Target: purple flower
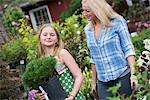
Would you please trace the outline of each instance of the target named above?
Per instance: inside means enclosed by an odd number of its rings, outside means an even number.
[[[31,90],[30,92],[29,90],[28,96],[28,100],[35,100],[36,96],[35,92],[36,94],[36,90]]]

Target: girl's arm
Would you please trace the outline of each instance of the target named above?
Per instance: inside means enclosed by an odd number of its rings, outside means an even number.
[[[72,56],[67,50],[63,49],[62,49],[60,53],[60,58],[64,64],[68,67],[73,76],[75,80],[74,86],[71,93],[70,97],[67,98],[71,98],[75,97],[78,92],[80,88],[84,78],[83,77],[82,72],[81,74],[81,70]]]

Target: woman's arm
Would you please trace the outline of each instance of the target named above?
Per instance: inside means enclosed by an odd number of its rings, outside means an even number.
[[[127,57],[128,63],[130,67],[131,71],[131,75],[130,79],[131,81],[131,85],[132,89],[137,89],[138,85],[138,81],[136,79],[135,74],[134,76],[135,72],[135,65],[134,67],[135,63],[135,57],[131,55],[132,56],[129,56]]]
[[[92,91],[95,90],[96,90],[96,82],[97,78],[96,73],[96,68],[95,64],[90,65],[92,66]]]
[[[81,70],[78,66],[76,62],[72,56],[67,50],[63,49],[62,49],[60,53],[60,59],[62,59],[63,63],[68,67],[73,76],[75,80],[74,86],[71,93],[70,97],[74,97],[73,96],[75,97],[78,92],[80,88],[84,78],[83,77],[82,72],[81,74]]]
[[[134,69],[135,61],[135,57],[131,55],[132,56],[128,56],[127,61],[128,59],[128,63],[130,67],[131,71],[131,75],[133,75],[135,72],[135,67]]]

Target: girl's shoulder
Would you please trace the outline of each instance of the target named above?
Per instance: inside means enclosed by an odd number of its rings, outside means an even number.
[[[61,49],[59,54],[59,58],[63,64],[64,61],[63,61],[65,57],[67,57],[68,54],[71,54],[65,49]]]
[[[59,55],[59,56],[63,56],[69,53],[66,49],[61,49]]]

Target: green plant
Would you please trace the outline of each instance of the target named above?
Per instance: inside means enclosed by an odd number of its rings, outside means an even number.
[[[132,41],[136,51],[136,60],[141,54],[141,53],[144,49],[144,45],[143,40],[148,39],[150,36],[149,32],[150,34],[150,30],[143,30],[142,32],[138,32],[136,36],[132,37]]]
[[[83,74],[85,78],[83,84],[82,88],[81,86],[81,91],[82,91],[87,100],[92,100],[93,99],[93,95],[91,86],[92,76],[92,71],[87,69],[87,66],[83,72]]]
[[[13,7],[9,6],[5,11],[4,15],[5,15],[3,23],[9,36],[14,36],[18,35],[18,19],[24,18],[25,17],[23,11],[18,7]]]
[[[62,14],[61,12],[61,18],[64,20],[69,17],[70,17],[74,14],[81,14],[81,0],[72,0],[71,3],[70,9],[66,11],[65,10]]]
[[[22,42],[22,38],[20,37],[17,38],[12,40],[1,47],[0,54],[1,59],[2,59],[8,63],[13,63],[21,59],[24,59],[26,57],[26,53],[24,45]]]
[[[26,21],[23,17],[22,19],[19,19],[20,25],[19,32],[23,37],[22,41],[24,44],[26,48],[27,56],[27,60],[30,61],[37,58],[38,56],[37,52],[38,44],[38,35],[36,34],[32,34],[34,33],[32,28],[31,27]]]
[[[145,46],[144,52],[143,50],[136,63],[136,64],[138,71],[137,78],[139,85],[137,91],[135,91],[134,95],[135,93],[135,96],[133,97],[140,98],[139,100],[142,100],[143,98],[147,98],[147,100],[149,100],[150,98],[150,50],[149,52],[150,48],[149,49],[150,45],[150,39],[146,39],[145,41],[144,39],[144,46],[145,44],[144,48]]]
[[[46,82],[48,78],[52,77],[54,73],[54,68],[56,63],[56,59],[52,56],[48,57],[44,57],[32,60],[32,61],[28,63],[27,67],[22,77],[23,84],[28,87],[31,88],[37,88],[38,86],[39,85],[40,85]]]
[[[145,21],[143,22],[149,21],[150,18],[149,13],[146,9],[145,11],[145,7],[142,3],[138,2],[134,2],[136,3],[133,3],[133,5],[129,7],[129,9],[124,12],[124,15],[125,19],[129,20],[130,19],[134,19],[136,21]]]

